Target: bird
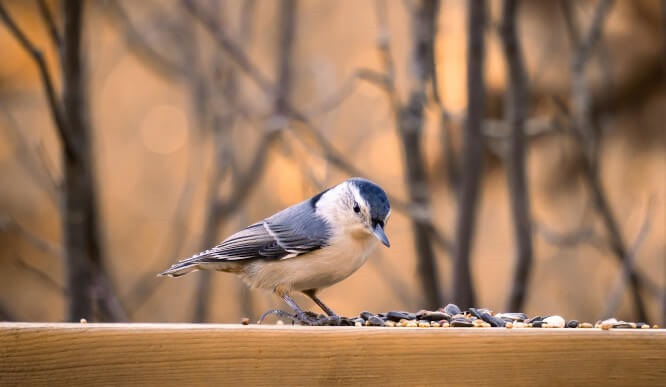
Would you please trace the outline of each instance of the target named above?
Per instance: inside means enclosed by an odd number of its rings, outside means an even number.
[[[294,319],[305,325],[320,325],[323,320],[339,318],[317,295],[318,291],[341,281],[350,276],[364,264],[379,243],[390,248],[390,243],[384,229],[391,214],[391,207],[386,193],[379,185],[365,178],[355,177],[344,181],[292,206],[278,212],[235,233],[214,247],[177,262],[157,276],[179,277],[196,270],[212,270],[232,273],[241,277],[250,288],[270,290],[277,295],[293,310],[294,314],[275,309],[265,313],[261,320],[268,314],[273,313]],[[303,293],[318,305],[326,315],[318,315],[304,310],[291,298],[294,292]]]

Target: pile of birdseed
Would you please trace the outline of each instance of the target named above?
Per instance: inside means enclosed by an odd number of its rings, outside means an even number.
[[[421,310],[415,313],[400,311],[392,311],[375,314],[367,311],[361,312],[357,317],[329,317],[322,315],[316,316],[321,322],[315,325],[330,326],[346,326],[397,327],[446,328],[450,327],[517,328],[598,328],[606,330],[611,329],[640,329],[659,328],[655,325],[651,326],[644,322],[635,322],[619,321],[614,318],[600,320],[593,324],[576,320],[568,320],[558,315],[528,317],[525,313],[496,313],[486,308],[470,308],[464,311],[454,304],[449,304],[434,311],[426,310]],[[242,319],[242,324],[249,325],[249,319]],[[278,320],[276,324],[284,324],[283,320]],[[300,324],[296,319],[294,324]]]

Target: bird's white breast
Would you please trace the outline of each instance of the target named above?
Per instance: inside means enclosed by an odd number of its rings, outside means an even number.
[[[329,246],[296,257],[273,261],[258,261],[245,268],[243,277],[251,287],[273,290],[277,288],[298,291],[324,288],[332,285],[346,278],[360,268],[369,257],[377,243],[376,239],[368,233],[359,234],[345,233],[332,240]]]

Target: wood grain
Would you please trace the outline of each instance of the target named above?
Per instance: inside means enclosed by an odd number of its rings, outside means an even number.
[[[666,381],[666,330],[529,329],[467,328],[375,328],[184,324],[71,324],[49,323],[0,323],[0,385],[207,385],[285,385],[376,384],[421,385],[427,384],[536,385],[656,385]]]

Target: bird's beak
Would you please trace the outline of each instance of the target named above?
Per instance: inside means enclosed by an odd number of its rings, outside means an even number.
[[[376,224],[373,230],[373,235],[387,247],[390,247],[390,243],[384,231],[384,230],[380,224]]]

